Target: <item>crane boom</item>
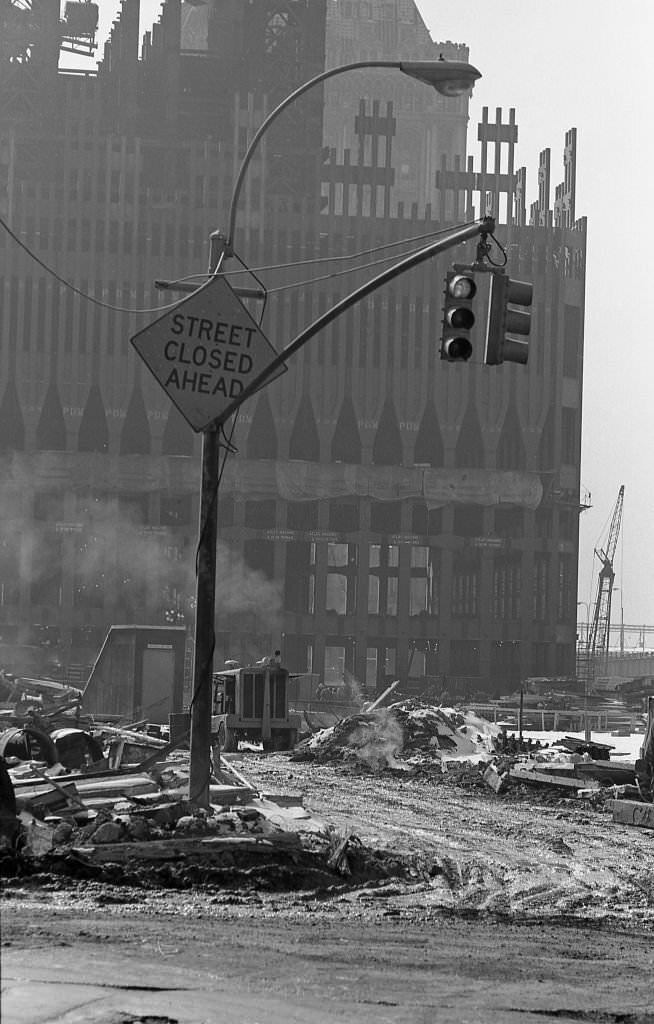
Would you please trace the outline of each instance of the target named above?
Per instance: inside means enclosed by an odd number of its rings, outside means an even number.
[[[585,705],[585,738],[590,741],[590,729],[588,711],[588,703],[599,661],[606,671],[608,655],[612,594],[614,578],[613,560],[615,555],[621,525],[625,485],[621,485],[613,512],[607,542],[605,548],[595,549],[595,555],[600,559],[601,565],[598,577],[597,588],[592,620],[589,624],[586,640],[580,647],[578,666],[578,677],[584,683]]]
[[[595,666],[600,658],[605,667],[608,656],[611,606],[614,577],[613,563],[621,525],[624,495],[624,485],[622,485],[613,511],[606,548],[595,549],[595,553],[601,562],[593,618],[589,638],[590,654]]]

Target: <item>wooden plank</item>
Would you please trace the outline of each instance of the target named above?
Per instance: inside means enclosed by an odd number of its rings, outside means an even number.
[[[71,788],[75,791],[70,793],[70,787],[66,788],[58,783],[55,779],[49,776],[39,768],[32,764],[31,768],[34,773],[55,790],[69,803],[77,808],[84,809],[84,805],[74,784]]]
[[[88,797],[112,797],[119,798],[152,793],[161,793],[160,787],[148,775],[137,775],[133,776],[117,774],[110,777],[106,777],[96,780],[89,778],[82,780],[75,779],[79,794],[84,801]]]
[[[78,806],[80,802],[77,790],[73,783],[68,783],[56,789],[40,784],[27,788],[23,788],[16,796],[17,805],[18,809],[38,808],[52,810],[68,806],[70,801]]]
[[[204,858],[221,855],[226,852],[245,851],[252,854],[268,854],[277,849],[298,850],[301,845],[298,836],[292,833],[282,833],[278,836],[270,837],[258,837],[250,835],[236,836],[218,836],[207,838],[178,839],[99,844],[94,846],[74,847],[71,852],[96,862],[126,862],[132,860],[164,860],[184,858],[190,856],[200,856]]]
[[[654,829],[654,804],[627,800],[614,800],[612,818],[613,822],[637,826],[645,828]]]
[[[209,788],[209,793],[210,803],[223,806],[228,806],[238,804],[242,805],[248,803],[252,800],[254,791],[248,786],[223,785],[210,783]]]
[[[134,770],[142,772],[147,771],[156,764],[166,759],[167,755],[183,745],[190,738],[190,730],[189,730],[172,742],[168,743],[149,756],[143,761],[134,766]]]
[[[257,788],[231,763],[231,759],[228,755],[227,757],[221,752],[219,756],[219,770],[223,769],[233,775],[243,786],[248,788],[252,792],[258,792]]]

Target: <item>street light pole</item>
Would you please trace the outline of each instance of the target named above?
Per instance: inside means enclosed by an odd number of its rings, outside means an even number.
[[[203,431],[202,468],[197,566],[194,669],[191,714],[189,797],[191,805],[207,809],[210,805],[211,727],[215,625],[216,553],[218,518],[219,454],[219,420]],[[213,232],[210,241],[209,275],[219,274],[224,259],[232,255],[238,202],[246,171],[261,137],[278,115],[303,93],[328,78],[347,71],[368,68],[393,68],[432,86],[444,95],[455,96],[469,91],[480,74],[471,64],[441,60],[435,61],[361,61],[332,68],[307,81],[282,101],[265,119],[255,134],[246,152],[235,181],[230,206],[228,235]],[[239,404],[266,383],[289,355],[296,351],[328,323],[366,295],[397,275],[433,255],[476,235],[495,230],[492,217],[455,231],[408,257],[344,299],[307,328],[244,389]]]
[[[219,461],[220,455],[219,426],[213,423],[202,434],[201,488],[196,566],[196,593],[193,692],[191,707],[189,793],[190,805],[208,809],[210,802],[211,742],[211,719],[213,707],[213,660],[215,644],[215,603],[218,514]],[[219,270],[224,254],[224,236],[217,231],[210,236],[209,274],[213,275]]]

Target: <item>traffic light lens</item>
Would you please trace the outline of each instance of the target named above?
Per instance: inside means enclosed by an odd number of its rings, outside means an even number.
[[[476,293],[477,288],[473,279],[464,275],[453,277],[449,285],[449,291],[451,296],[458,299],[472,299]]]
[[[475,321],[475,316],[472,310],[465,307],[456,307],[448,312],[448,319],[450,324],[453,328],[467,330],[471,328]]]
[[[447,340],[445,344],[445,351],[447,359],[451,361],[468,361],[472,355],[472,347],[471,343],[467,338],[461,337],[455,337]]]

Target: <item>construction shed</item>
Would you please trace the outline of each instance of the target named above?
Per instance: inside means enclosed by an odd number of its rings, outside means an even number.
[[[86,713],[99,717],[132,721],[147,720],[154,724],[168,724],[170,714],[181,713],[183,701],[186,631],[183,626],[111,625],[91,672],[83,692],[82,706]]]

